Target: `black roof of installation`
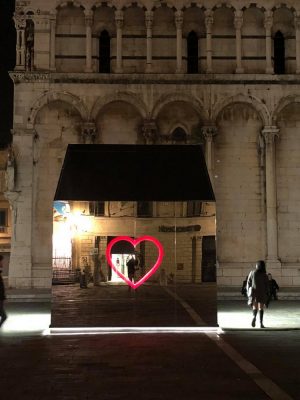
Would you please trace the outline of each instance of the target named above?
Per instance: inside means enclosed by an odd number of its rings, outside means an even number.
[[[202,150],[201,145],[97,145],[69,145],[66,154],[54,200],[103,201],[180,201],[191,200],[214,201],[215,199]]]

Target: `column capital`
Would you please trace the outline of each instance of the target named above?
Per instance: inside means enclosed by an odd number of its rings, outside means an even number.
[[[240,30],[242,28],[243,22],[243,11],[241,10],[237,10],[235,11],[234,20],[234,26],[236,30]]]
[[[86,122],[82,124],[81,129],[81,137],[82,141],[86,144],[90,144],[94,143],[97,135],[97,129],[94,122]]]
[[[86,13],[85,16],[85,21],[86,27],[92,27],[93,21],[93,15],[90,13]]]
[[[118,29],[122,29],[123,28],[124,18],[124,14],[122,10],[116,10],[115,13],[115,18],[116,24]]]
[[[152,119],[145,119],[143,123],[142,129],[142,133],[144,138],[146,142],[146,144],[154,144],[157,140],[157,128],[156,121]]]
[[[18,30],[21,30],[26,28],[26,19],[25,15],[21,14],[19,14],[15,12],[13,18],[15,24],[15,28]]]
[[[213,125],[209,125],[201,127],[201,132],[206,141],[212,141],[214,136],[218,135],[217,134],[217,127]]]
[[[265,126],[262,131],[262,134],[265,140],[266,144],[271,144],[275,142],[275,138],[278,137],[279,137],[279,128],[276,126]]]
[[[271,30],[270,29],[272,28],[273,24],[273,12],[270,10],[266,10],[264,14],[265,15],[264,24],[265,29]]]
[[[2,194],[4,194],[4,196],[8,201],[11,207],[14,208],[17,201],[20,195],[20,191],[6,191]]]
[[[175,12],[175,19],[176,29],[182,29],[183,21],[183,12],[180,10],[179,10]]]
[[[295,29],[300,31],[300,15],[296,15],[294,18],[294,21]]]
[[[154,15],[153,11],[147,11],[149,10],[145,11],[145,19],[146,27],[147,29],[151,29],[153,24],[153,19]]]
[[[211,28],[211,27],[213,23],[213,13],[211,9],[209,9],[205,11],[205,23],[206,29]]]

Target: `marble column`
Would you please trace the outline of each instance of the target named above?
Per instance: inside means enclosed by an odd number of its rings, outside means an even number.
[[[275,139],[279,134],[279,129],[275,126],[265,126],[262,132],[262,134],[265,140],[265,157],[266,189],[266,215],[267,219],[266,223],[267,233],[267,258],[266,260],[268,265],[273,267],[280,266],[280,262],[278,259],[278,237],[277,214],[277,199],[276,176],[275,151]]]
[[[295,16],[295,23],[296,41],[296,73],[299,74],[300,74],[300,16]]]
[[[118,10],[116,11],[115,12],[115,20],[116,24],[117,36],[116,41],[117,39],[116,48],[116,53],[117,51],[116,58],[116,73],[121,73],[123,72],[122,59],[122,34],[124,19],[123,12],[122,10]]]
[[[205,16],[206,36],[206,61],[207,65],[206,66],[206,73],[212,73],[212,31],[213,19],[213,15],[211,10],[206,10],[205,12]]]
[[[15,26],[16,30],[16,63],[15,70],[25,70],[25,53],[26,51],[25,36],[26,20],[23,15],[15,14],[14,17]]]
[[[241,32],[243,21],[243,12],[240,10],[236,10],[235,13],[234,21],[234,25],[236,32],[236,73],[243,73],[244,71],[242,65],[242,36]]]
[[[51,14],[50,19],[50,69],[51,71],[55,71],[56,69],[56,61],[55,57],[56,49],[56,14]]]
[[[152,36],[153,16],[153,11],[146,11],[145,14],[146,32],[147,40],[146,47],[147,45],[146,52],[147,50],[146,61],[146,72],[152,72]]]
[[[265,10],[265,16],[264,25],[266,33],[266,73],[269,74],[273,74],[274,72],[273,66],[272,63],[272,33],[273,17],[273,13],[271,10],[267,10],[266,12]]]
[[[86,34],[86,63],[85,72],[92,72],[92,30],[93,18],[93,14],[91,10],[90,10],[85,13]]]
[[[176,11],[175,14],[176,35],[176,52],[177,56],[176,63],[176,73],[182,73],[182,33],[183,19],[183,15],[182,11]]]

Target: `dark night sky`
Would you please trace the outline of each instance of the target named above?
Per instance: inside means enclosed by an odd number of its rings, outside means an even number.
[[[11,139],[10,130],[12,128],[13,106],[13,85],[11,79],[9,78],[8,71],[13,70],[15,63],[15,31],[14,24],[12,17],[15,5],[15,0],[0,0],[0,146],[3,147],[9,143]]]

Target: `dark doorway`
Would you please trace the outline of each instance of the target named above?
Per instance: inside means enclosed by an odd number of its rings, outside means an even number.
[[[204,236],[202,239],[202,282],[216,282],[216,247],[215,236]]]
[[[102,73],[110,73],[110,38],[109,33],[105,30],[101,32],[99,39],[99,72]]]
[[[284,74],[285,72],[285,40],[283,34],[279,31],[277,31],[274,37],[274,73],[277,74]]]
[[[188,34],[187,39],[187,73],[192,74],[198,73],[198,39],[197,34],[193,31],[192,31]]]

